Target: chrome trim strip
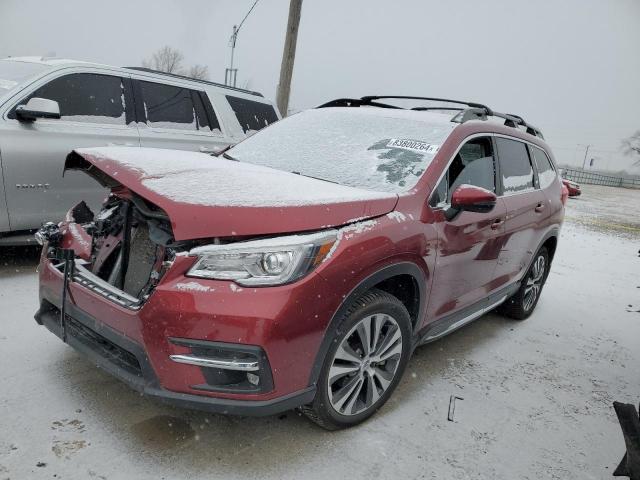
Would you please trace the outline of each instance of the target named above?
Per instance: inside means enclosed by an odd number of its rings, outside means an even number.
[[[424,338],[420,343],[426,343],[427,341],[431,341],[435,339],[440,338],[470,322],[478,318],[492,310],[501,304],[506,300],[508,296],[506,295],[500,299],[492,304],[477,311],[468,315],[460,320],[452,324],[444,331],[442,333]]]
[[[230,370],[251,372],[259,370],[259,366],[258,361],[223,360],[207,357],[202,357],[191,355],[178,354],[174,355],[169,355],[170,359],[175,362],[203,367],[208,367],[226,370]]]

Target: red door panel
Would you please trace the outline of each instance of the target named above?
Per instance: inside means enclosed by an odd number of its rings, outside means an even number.
[[[543,232],[544,219],[548,216],[550,209],[549,200],[540,189],[531,192],[501,197],[506,207],[505,236],[506,241],[502,247],[495,274],[496,280],[502,284],[506,284],[519,279],[529,264],[540,242]]]
[[[506,207],[499,198],[496,205],[490,213],[461,212],[451,221],[446,220],[443,211],[437,211],[434,225],[438,234],[436,263],[428,307],[427,318],[431,321],[485,298],[495,288],[494,273],[505,236],[504,221],[506,214]]]

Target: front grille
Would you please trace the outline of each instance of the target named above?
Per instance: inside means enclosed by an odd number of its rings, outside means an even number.
[[[134,375],[142,377],[142,369],[138,360],[134,354],[117,345],[93,330],[75,320],[67,315],[66,319],[67,333],[90,348],[97,353],[118,367],[121,368]]]

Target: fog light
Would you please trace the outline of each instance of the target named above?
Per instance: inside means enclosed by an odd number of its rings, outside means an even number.
[[[253,385],[258,386],[259,384],[260,378],[258,375],[251,373],[247,373],[247,381]]]

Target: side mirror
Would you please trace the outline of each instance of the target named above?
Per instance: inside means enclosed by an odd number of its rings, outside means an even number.
[[[53,100],[34,97],[29,100],[26,105],[20,105],[16,108],[15,112],[18,119],[24,121],[33,121],[39,118],[47,118],[60,119],[60,111],[58,102]]]
[[[452,195],[451,202],[451,207],[447,213],[447,219],[452,220],[460,211],[466,211],[478,213],[489,213],[495,206],[497,199],[496,195],[492,192],[483,188],[471,185],[463,184],[456,188]]]

